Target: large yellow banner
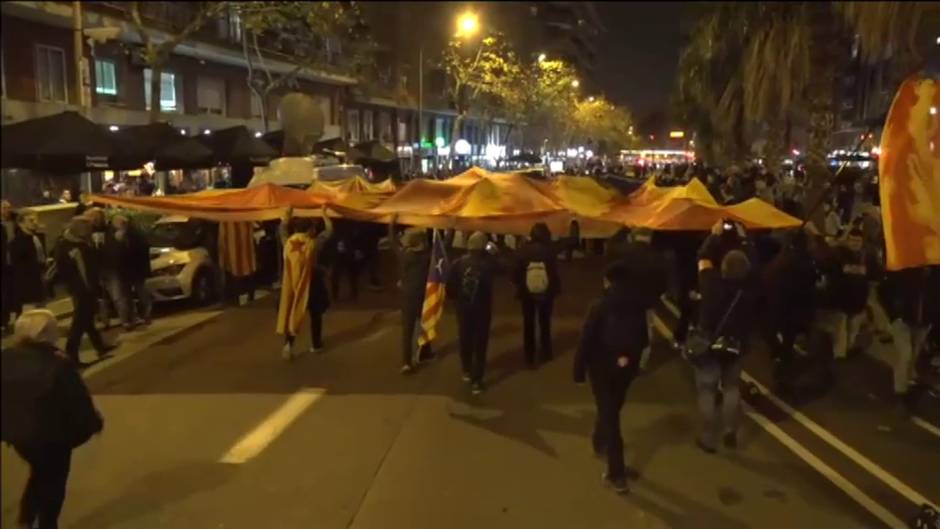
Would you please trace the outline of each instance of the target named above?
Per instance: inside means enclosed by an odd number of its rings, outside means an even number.
[[[888,113],[882,137],[879,165],[881,202],[887,255],[887,269],[894,270],[940,264],[940,115],[940,83],[935,79],[915,76],[909,78],[902,84]]]

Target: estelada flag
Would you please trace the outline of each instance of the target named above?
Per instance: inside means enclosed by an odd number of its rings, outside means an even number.
[[[418,345],[423,345],[431,342],[437,336],[436,327],[442,316],[446,294],[445,287],[448,269],[448,262],[443,240],[438,230],[434,230],[433,245],[421,318],[421,332],[418,338]]]
[[[284,266],[276,332],[283,335],[296,336],[306,312],[314,266],[313,260],[315,240],[305,233],[296,233],[286,240],[284,251]]]
[[[235,277],[246,277],[254,274],[257,268],[257,264],[253,222],[219,222],[219,228],[218,243],[220,264],[222,269]]]
[[[936,77],[918,74],[905,80],[898,92],[887,116],[882,136],[879,164],[882,216],[887,254],[887,270],[894,270],[940,264],[940,115],[940,83]]]

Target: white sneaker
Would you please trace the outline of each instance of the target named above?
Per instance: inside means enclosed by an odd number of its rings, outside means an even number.
[[[289,361],[292,359],[292,353],[290,344],[284,344],[281,351],[281,355],[284,360]]]
[[[324,349],[322,348],[323,347],[319,348],[313,346],[310,346],[308,350],[309,353],[314,354],[318,354],[322,353]]]

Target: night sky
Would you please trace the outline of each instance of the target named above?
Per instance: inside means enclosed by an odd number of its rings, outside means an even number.
[[[664,110],[673,91],[676,65],[681,44],[680,29],[680,14],[683,9],[683,2],[595,2],[596,7],[606,30],[600,37],[595,78],[599,88],[605,96],[616,103],[625,105],[639,119],[657,110]]]

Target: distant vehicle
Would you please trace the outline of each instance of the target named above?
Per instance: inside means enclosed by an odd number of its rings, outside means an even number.
[[[326,181],[336,181],[358,176],[362,178],[368,178],[365,169],[360,165],[344,164],[324,166],[318,166],[314,158],[295,157],[275,159],[268,167],[255,169],[255,174],[248,184],[249,187],[270,183],[283,186],[307,189],[315,180]]]
[[[180,215],[164,216],[156,221],[148,235],[151,261],[151,277],[147,279],[146,285],[153,295],[155,301],[166,301],[192,298],[198,304],[208,304],[216,298],[215,266],[206,246],[212,231],[208,223]]]

